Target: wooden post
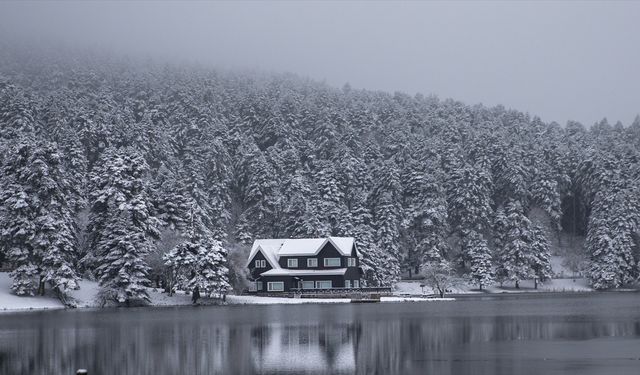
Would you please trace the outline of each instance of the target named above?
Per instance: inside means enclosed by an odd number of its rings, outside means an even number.
[[[76,375],[87,375],[88,373],[86,369],[78,369]]]

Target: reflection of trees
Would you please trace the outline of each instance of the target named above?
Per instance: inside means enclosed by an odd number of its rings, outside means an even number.
[[[517,373],[520,368],[509,351],[512,344],[543,342],[548,343],[560,340],[587,340],[604,337],[640,337],[640,325],[635,318],[622,319],[587,316],[551,316],[413,317],[409,319],[393,316],[382,319],[311,319],[293,324],[281,323],[259,323],[251,313],[241,319],[215,320],[208,309],[168,309],[160,312],[145,310],[122,312],[50,312],[43,314],[5,315],[0,322],[0,374],[73,374],[77,368],[88,368],[91,374],[176,374],[183,373],[206,374],[306,373],[313,374],[452,374],[470,371],[479,374]],[[494,352],[507,353],[489,363],[481,355]]]
[[[506,343],[518,341],[585,340],[603,337],[640,336],[640,324],[632,321],[599,321],[585,318],[569,320],[557,317],[533,317],[523,316],[509,317],[500,316],[483,318],[469,317],[442,318],[438,317],[416,320],[386,322],[382,324],[376,321],[362,323],[362,335],[356,356],[358,374],[390,374],[394,373],[411,374],[453,374],[466,372],[454,366],[462,366],[460,359],[468,357],[483,363],[481,358],[476,358],[473,352],[486,345],[498,342]],[[505,356],[505,360],[512,361],[511,356]],[[493,366],[485,362],[485,366]],[[475,373],[482,373],[476,369]]]

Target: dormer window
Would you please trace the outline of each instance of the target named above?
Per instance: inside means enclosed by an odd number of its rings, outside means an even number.
[[[266,260],[256,260],[255,263],[255,268],[266,268]]]
[[[325,258],[324,261],[324,266],[327,267],[340,267],[341,265],[341,259],[339,258]]]
[[[287,267],[290,268],[297,268],[298,266],[298,259],[288,259],[287,262]]]
[[[356,267],[356,258],[352,257],[348,258],[348,267]]]
[[[311,268],[318,267],[318,259],[316,258],[308,258],[307,261],[307,267]]]

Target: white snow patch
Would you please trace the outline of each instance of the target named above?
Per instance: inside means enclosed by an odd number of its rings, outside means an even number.
[[[57,309],[64,308],[64,306],[57,298],[49,296],[19,296],[12,294],[11,289],[12,280],[9,276],[9,273],[3,272],[0,275],[0,311],[22,310],[39,309]]]
[[[401,281],[396,284],[394,290],[394,295],[400,295],[398,296],[409,295],[413,296],[418,295],[433,295],[437,293],[432,290],[429,286],[421,287],[422,281],[418,280],[416,281]],[[476,294],[481,292],[476,290],[472,290],[465,286],[458,286],[450,289],[450,294]]]
[[[326,238],[304,238],[300,239],[286,239],[282,246],[278,252],[278,256],[287,255],[313,255],[317,253],[320,249],[322,245],[326,242]]]
[[[99,290],[99,286],[97,282],[82,279],[79,283],[80,289],[69,292],[69,296],[75,300],[76,306],[80,308],[85,307],[97,307],[96,297]]]

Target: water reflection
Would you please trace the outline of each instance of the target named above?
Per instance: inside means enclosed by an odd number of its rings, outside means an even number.
[[[618,303],[619,308],[601,309],[593,306],[596,297],[574,301],[569,309],[562,300],[539,301],[542,307],[530,314],[515,301],[466,301],[440,306],[409,304],[365,306],[322,306],[198,308],[183,308],[152,310],[52,312],[0,315],[0,374],[74,374],[77,368],[87,367],[91,374],[434,374],[484,374],[595,373],[637,374],[640,362],[640,303],[637,297],[605,296],[604,304]]]

